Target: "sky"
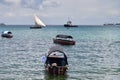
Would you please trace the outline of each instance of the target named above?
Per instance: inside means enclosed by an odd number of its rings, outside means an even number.
[[[68,19],[72,21],[72,24],[83,25],[101,25],[105,23],[120,23],[120,0],[0,0],[0,23],[4,23],[10,25],[10,24],[17,25],[33,25],[34,23],[34,19],[33,15],[35,14],[39,16],[42,21],[47,25],[62,25],[66,23]]]

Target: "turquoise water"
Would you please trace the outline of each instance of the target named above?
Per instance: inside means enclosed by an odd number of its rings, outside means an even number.
[[[12,31],[13,35],[13,39],[0,38],[0,79],[15,80],[119,80],[120,78],[120,26],[106,26],[108,27],[102,26],[95,26],[90,25],[84,26],[80,26],[77,28],[66,28],[62,26],[46,26],[45,28],[39,29],[29,29],[30,26],[20,25],[9,25],[7,26],[0,26],[0,32],[5,31],[3,30],[8,30]],[[52,39],[58,34],[63,34],[72,35],[75,41],[76,41],[76,45],[74,46],[68,46],[58,45],[63,48],[66,53],[68,57],[69,68],[66,75],[64,76],[52,76],[45,72],[44,65],[41,60],[41,57],[46,53],[47,53],[50,47],[57,45],[58,44],[54,44]]]

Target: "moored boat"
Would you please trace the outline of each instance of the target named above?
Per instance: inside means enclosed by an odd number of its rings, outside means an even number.
[[[116,24],[110,23],[106,23],[108,24],[103,24],[103,26],[114,26]]]
[[[58,44],[67,45],[75,45],[75,41],[74,41],[72,36],[68,35],[63,35],[59,34],[55,36],[57,37],[55,38],[53,38],[53,42]]]
[[[12,38],[13,37],[12,32],[8,31],[3,31],[1,35],[1,37],[6,38]]]
[[[47,55],[46,56],[45,69],[47,71],[51,74],[54,75],[65,75],[68,68],[67,56],[66,55],[62,48],[61,48],[57,46],[53,46],[55,47],[51,47]]]
[[[68,20],[70,21],[67,21],[67,24],[64,24],[64,27],[78,27],[78,25],[72,25],[72,21]]]
[[[34,15],[35,23],[36,24],[32,27],[29,28],[31,29],[39,29],[46,26],[40,19],[38,16]]]
[[[120,23],[119,23],[114,24],[120,26]]]

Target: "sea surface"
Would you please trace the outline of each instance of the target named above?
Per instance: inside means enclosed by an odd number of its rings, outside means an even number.
[[[30,29],[31,25],[9,25],[5,26],[0,26],[0,32],[7,30],[11,31],[13,34],[13,38],[9,39],[3,38],[0,37],[0,80],[120,80],[120,26],[111,26],[91,25],[80,25],[79,27],[73,28],[65,28],[64,26],[54,25],[49,25],[44,28],[40,29]],[[56,45],[59,46],[64,49],[65,52],[68,58],[69,68],[66,75],[64,76],[59,76],[51,75],[45,72],[44,65],[45,64],[41,61],[41,57],[45,55],[48,52],[49,48]],[[76,42],[76,45],[72,46],[68,46],[55,44],[53,42],[53,38],[58,34],[62,34],[74,36],[73,37]]]

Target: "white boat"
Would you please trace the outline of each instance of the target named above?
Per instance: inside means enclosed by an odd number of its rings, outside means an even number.
[[[38,29],[46,26],[40,19],[36,14],[35,16],[34,14],[35,24],[32,28],[31,26],[30,29]]]
[[[8,31],[3,31],[1,35],[1,37],[6,38],[12,38],[13,37],[12,32]]]

